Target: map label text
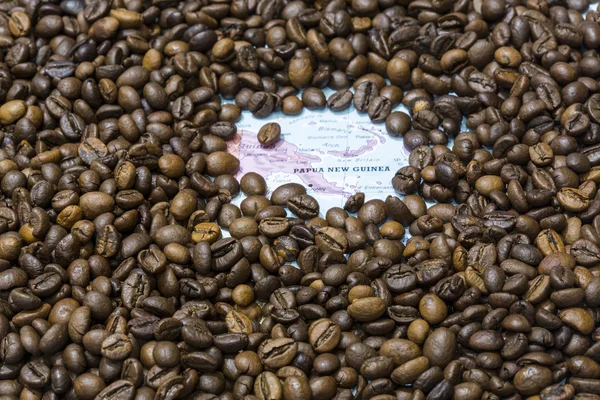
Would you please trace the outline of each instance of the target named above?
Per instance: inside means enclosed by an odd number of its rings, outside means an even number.
[[[315,173],[332,172],[346,172],[350,171],[357,172],[387,172],[391,171],[389,166],[357,166],[353,167],[335,167],[321,168],[323,167],[315,168],[295,168],[292,173],[299,174]]]

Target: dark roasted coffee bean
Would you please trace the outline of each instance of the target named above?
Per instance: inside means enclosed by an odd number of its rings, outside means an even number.
[[[378,89],[374,82],[366,80],[358,85],[354,94],[354,100],[353,98],[355,108],[360,112],[367,112],[371,104],[378,95]]]
[[[252,113],[255,116],[259,118],[264,118],[268,116],[274,110],[275,106],[275,100],[273,95],[269,93],[265,92],[257,92],[252,95],[248,104],[248,108]]]
[[[352,102],[353,98],[353,93],[347,89],[343,89],[331,95],[327,100],[327,105],[331,110],[336,111],[340,111],[344,110],[349,107]]]
[[[389,115],[392,109],[392,105],[390,101],[386,97],[378,96],[373,99],[368,108],[368,114],[370,118],[373,123],[377,123],[384,122]]]
[[[308,219],[316,217],[319,215],[319,205],[316,199],[311,196],[306,194],[301,194],[303,195],[298,195],[291,198],[287,201],[287,206],[293,213],[299,217],[304,219]]]

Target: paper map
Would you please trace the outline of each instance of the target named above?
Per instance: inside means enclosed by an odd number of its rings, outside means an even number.
[[[352,105],[346,110],[337,113],[327,109],[314,111],[304,110],[299,116],[285,116],[281,112],[275,113],[265,119],[254,118],[249,112],[244,112],[242,120],[237,123],[238,131],[235,138],[228,143],[228,150],[241,160],[238,178],[251,171],[261,174],[266,179],[270,192],[282,184],[292,182],[303,184],[309,188],[308,193],[318,200],[322,210],[343,206],[347,198],[357,192],[364,192],[367,200],[374,198],[384,199],[388,195],[395,193],[391,185],[391,180],[397,170],[408,163],[409,152],[403,145],[402,138],[391,137],[386,132],[384,123],[372,124],[367,114],[358,113]],[[257,141],[257,131],[268,122],[278,122],[281,127],[281,139],[274,145],[265,148]],[[407,111],[403,106],[397,106],[394,111]],[[334,92],[326,90],[326,97]]]

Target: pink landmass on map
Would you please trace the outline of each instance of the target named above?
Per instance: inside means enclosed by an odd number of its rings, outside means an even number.
[[[379,138],[381,144],[382,144],[386,143],[386,139],[384,135],[380,133],[380,131],[373,129],[366,129],[362,127],[360,129],[368,132]]]
[[[355,150],[351,150],[348,146],[345,151],[328,151],[327,153],[331,155],[343,158],[349,158],[359,156],[365,153],[374,149],[378,142],[375,140],[368,140],[366,145],[361,146],[360,148]]]
[[[233,139],[227,142],[227,151],[239,159],[240,155],[240,148],[241,136],[237,132]]]
[[[302,179],[305,184],[317,191],[330,194],[341,194],[344,190],[335,183],[327,181],[320,171],[310,171],[317,168],[312,164],[322,162],[320,157],[298,151],[298,147],[284,140],[279,140],[275,145],[264,147],[259,143],[255,132],[240,130],[232,140],[228,142],[228,150],[240,159],[240,173],[251,172],[256,172],[264,176],[279,172],[297,175]]]
[[[380,129],[369,129],[368,127],[360,126],[361,125],[357,126],[350,125],[350,127],[356,128],[362,131],[367,132],[379,138],[380,144],[385,144],[386,142],[386,138],[385,136]],[[401,145],[400,144],[399,149],[399,150],[404,157],[409,157],[410,153],[410,152],[405,146]],[[393,145],[394,141],[392,141]]]

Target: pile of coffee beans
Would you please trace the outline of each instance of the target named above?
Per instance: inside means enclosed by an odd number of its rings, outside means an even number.
[[[600,54],[600,15],[587,0],[195,0],[16,0],[0,3],[0,400],[135,400],[353,400],[600,399]],[[264,177],[247,170],[238,182],[239,159],[226,151],[244,109],[261,119],[278,110],[289,116],[326,107],[335,112],[351,106],[382,124],[410,150],[409,163],[389,178],[397,195],[372,200],[357,192],[342,207],[323,210],[303,185],[292,183],[268,189]],[[258,141],[267,147],[280,140],[281,127],[271,121],[258,132]],[[393,111],[402,102],[410,113]],[[244,194],[239,207],[231,200]],[[326,86],[336,92],[325,97]]]

